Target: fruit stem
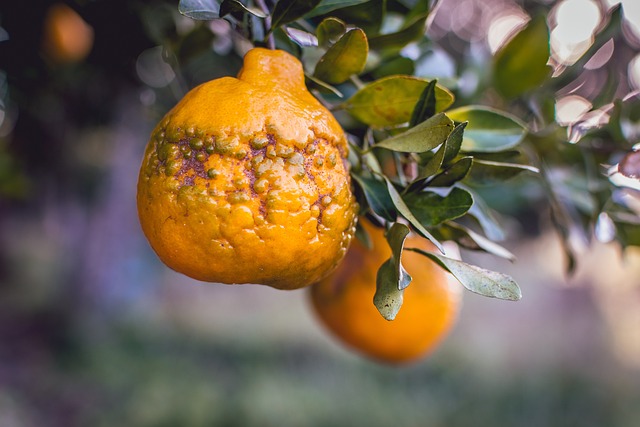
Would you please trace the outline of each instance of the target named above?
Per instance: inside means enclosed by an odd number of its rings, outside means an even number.
[[[266,39],[266,43],[268,48],[275,51],[275,41],[273,33],[271,29],[271,17],[269,9],[264,0],[254,0],[257,5],[267,16],[264,21],[264,30],[266,35],[267,33]]]

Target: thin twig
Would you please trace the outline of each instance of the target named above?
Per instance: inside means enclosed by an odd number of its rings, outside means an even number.
[[[272,31],[271,30],[271,17],[269,9],[264,0],[255,0],[255,2],[258,6],[267,16],[264,21],[264,27],[266,36],[267,34],[266,44],[269,49],[274,50],[275,48],[275,39]]]

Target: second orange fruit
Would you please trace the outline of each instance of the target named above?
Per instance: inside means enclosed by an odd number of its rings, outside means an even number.
[[[404,293],[404,302],[395,320],[387,321],[379,313],[372,302],[376,289],[376,271],[391,255],[383,230],[365,222],[364,226],[371,236],[374,249],[368,250],[360,241],[355,241],[342,264],[335,273],[311,288],[311,302],[319,319],[329,331],[350,348],[377,360],[390,363],[401,363],[413,361],[424,356],[434,349],[449,332],[457,317],[462,297],[461,287],[456,283],[437,265],[422,255],[409,251],[403,251],[402,263],[413,279]],[[405,243],[405,247],[415,247],[432,251],[436,249],[424,239],[410,236]]]

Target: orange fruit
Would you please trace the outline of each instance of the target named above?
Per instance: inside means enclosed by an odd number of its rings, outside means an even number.
[[[350,187],[346,138],[338,122],[306,89],[302,65],[295,57],[283,51],[255,48],[248,52],[237,78],[225,77],[202,84],[191,91],[164,117],[155,129],[147,146],[139,175],[137,201],[139,217],[144,232],[152,247],[163,262],[175,270],[198,280],[225,283],[256,283],[283,289],[295,289],[315,283],[334,270],[345,254],[354,234],[357,206]]]
[[[57,63],[69,63],[78,62],[86,58],[93,46],[94,35],[93,28],[84,21],[81,16],[68,6],[62,3],[57,3],[50,6],[45,16],[43,34],[43,49],[46,55],[52,60]]]
[[[365,222],[364,227],[370,234],[374,246],[371,251],[358,241],[354,242],[343,262],[335,273],[310,288],[310,300],[320,322],[336,337],[348,347],[374,359],[389,363],[402,363],[416,360],[432,351],[449,332],[458,315],[462,294],[461,287],[442,269],[426,257],[411,251],[403,251],[402,264],[413,279],[404,292],[403,304],[394,321],[387,321],[380,314],[373,303],[376,286],[377,270],[391,255],[383,230]],[[405,242],[405,247],[415,247],[430,251],[436,250],[432,244],[423,238],[409,236]]]

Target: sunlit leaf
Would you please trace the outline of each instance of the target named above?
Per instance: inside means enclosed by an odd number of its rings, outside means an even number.
[[[450,187],[455,183],[464,179],[468,174],[471,168],[473,161],[473,157],[464,157],[462,158],[429,181],[428,184],[431,187]]]
[[[448,111],[447,114],[452,120],[459,122],[469,122],[465,129],[461,150],[469,152],[495,152],[509,149],[519,144],[523,139],[526,133],[526,126],[518,119],[504,112],[486,107],[473,105],[463,107]]]
[[[332,17],[328,17],[321,22],[316,29],[316,35],[318,39],[319,45],[323,46],[327,46],[331,44],[336,42],[346,31],[346,23],[338,18]]]
[[[423,255],[429,258],[451,273],[466,288],[472,292],[485,296],[507,300],[516,301],[521,299],[522,295],[520,288],[514,280],[510,276],[472,265],[437,254],[429,252],[416,248],[406,248],[406,250],[414,251]]]
[[[335,10],[364,3],[370,0],[323,0],[310,12],[305,16],[309,18],[312,17],[326,14]]]
[[[272,15],[272,28],[276,28],[281,25],[294,21],[298,19],[315,8],[320,2],[320,0],[279,0],[275,6]]]
[[[373,147],[378,148],[384,148],[398,152],[412,152],[419,153],[428,151],[438,146],[444,142],[454,127],[453,122],[444,113],[440,113],[413,127],[402,133],[376,143]]]
[[[430,81],[410,76],[397,75],[383,78],[367,85],[357,92],[341,106],[356,118],[366,124],[380,127],[398,125],[409,121],[414,108],[419,99],[422,92]],[[435,95],[436,99],[436,112],[441,112],[450,106],[454,99],[452,94],[444,87],[436,85]]]
[[[315,35],[295,28],[289,27],[284,27],[284,32],[288,35],[290,39],[300,46],[305,47],[312,47],[318,45],[318,40]]]
[[[437,83],[435,79],[431,81],[423,91],[413,111],[409,124],[410,127],[413,127],[434,115],[436,110],[436,106],[435,87]]]
[[[531,20],[526,27],[496,53],[493,65],[493,79],[496,89],[504,96],[508,98],[516,97],[541,85],[550,75],[551,69],[547,64],[550,55],[549,30],[546,21],[546,16],[542,15]]]
[[[180,13],[194,20],[210,20],[219,18],[220,5],[218,1],[214,0],[180,0],[178,9]]]
[[[380,313],[385,319],[390,321],[394,320],[403,303],[403,290],[399,290],[397,276],[392,259],[388,259],[378,270],[376,280],[376,291],[373,300],[374,304]]]
[[[389,194],[386,183],[375,179],[354,174],[351,174],[355,181],[359,184],[363,191],[366,199],[373,212],[385,219],[392,222],[396,220],[397,212],[394,204]]]
[[[335,44],[331,46],[318,62],[315,69],[314,76],[322,80],[332,84],[339,84],[349,79],[351,75],[361,73],[364,68],[366,62],[368,51],[367,37],[361,29],[354,29],[343,35]]]

